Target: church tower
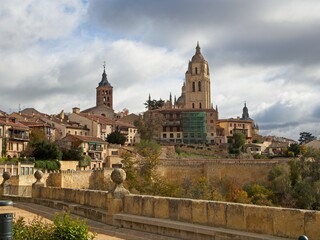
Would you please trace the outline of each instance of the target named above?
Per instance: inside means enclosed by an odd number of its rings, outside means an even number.
[[[199,43],[197,43],[196,52],[189,63],[188,69],[185,75],[185,104],[184,108],[193,109],[211,109],[211,97],[210,80],[210,76],[208,62],[206,61],[201,53]]]
[[[111,109],[113,109],[113,88],[109,82],[108,83],[107,75],[105,71],[105,64],[103,65],[104,69],[102,76],[102,79],[96,89],[96,106],[105,106]]]

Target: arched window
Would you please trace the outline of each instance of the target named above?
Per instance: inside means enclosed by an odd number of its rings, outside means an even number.
[[[192,82],[192,91],[195,92],[195,82]]]
[[[202,108],[201,101],[199,104],[199,108],[201,109]]]
[[[195,74],[198,74],[198,69],[199,68],[195,67]]]
[[[194,103],[192,103],[192,108],[194,108]]]
[[[201,82],[199,80],[198,85],[198,91],[202,92],[201,91]]]
[[[104,97],[103,100],[103,102],[106,102],[106,97]]]

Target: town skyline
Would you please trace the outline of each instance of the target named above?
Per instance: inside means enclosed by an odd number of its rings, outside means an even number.
[[[199,1],[195,3],[191,1],[139,1],[133,3],[129,1],[46,1],[38,2],[30,0],[22,2],[16,1],[4,2],[2,8],[3,14],[0,20],[0,32],[3,37],[0,41],[2,62],[0,72],[2,86],[0,90],[0,109],[8,112],[30,107],[46,113],[58,113],[63,109],[67,112],[71,112],[72,107],[89,108],[95,101],[95,89],[100,81],[103,70],[102,64],[106,61],[106,71],[109,81],[114,88],[114,108],[117,112],[127,107],[131,113],[138,113],[146,110],[144,104],[150,92],[152,98],[168,100],[170,91],[173,96],[179,96],[188,62],[194,53],[197,41],[199,41],[202,53],[209,63],[211,78],[212,103],[218,106],[220,119],[240,116],[246,100],[250,115],[258,124],[263,135],[276,135],[297,139],[300,131],[308,131],[319,137],[319,128],[320,107],[317,95],[320,77],[317,69],[319,62],[317,43],[320,36],[316,30],[319,23],[320,4],[313,1],[267,1],[269,2],[245,1],[232,2],[226,1]]]

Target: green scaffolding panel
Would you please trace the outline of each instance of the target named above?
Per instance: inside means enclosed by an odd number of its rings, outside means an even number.
[[[186,112],[182,113],[182,119],[183,137],[183,141],[186,145],[187,144],[206,143],[206,112]]]

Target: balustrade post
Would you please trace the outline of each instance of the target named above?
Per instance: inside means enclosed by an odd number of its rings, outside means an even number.
[[[117,199],[121,199],[125,197],[123,196],[130,194],[130,192],[126,189],[124,188],[123,183],[124,182],[126,178],[126,174],[124,170],[120,168],[115,168],[111,174],[111,178],[115,185],[114,189],[112,191],[113,198]]]
[[[0,185],[0,196],[3,196],[5,191],[5,188],[8,184],[7,180],[8,181],[10,179],[11,175],[10,172],[3,172],[3,176],[2,174],[3,179],[2,183]]]
[[[35,179],[36,177],[36,183],[35,181],[32,185],[32,196],[33,202],[36,198],[40,198],[41,196],[41,187],[44,187],[45,184],[41,182],[41,179],[43,175],[43,172],[39,170],[37,170],[34,174]]]

